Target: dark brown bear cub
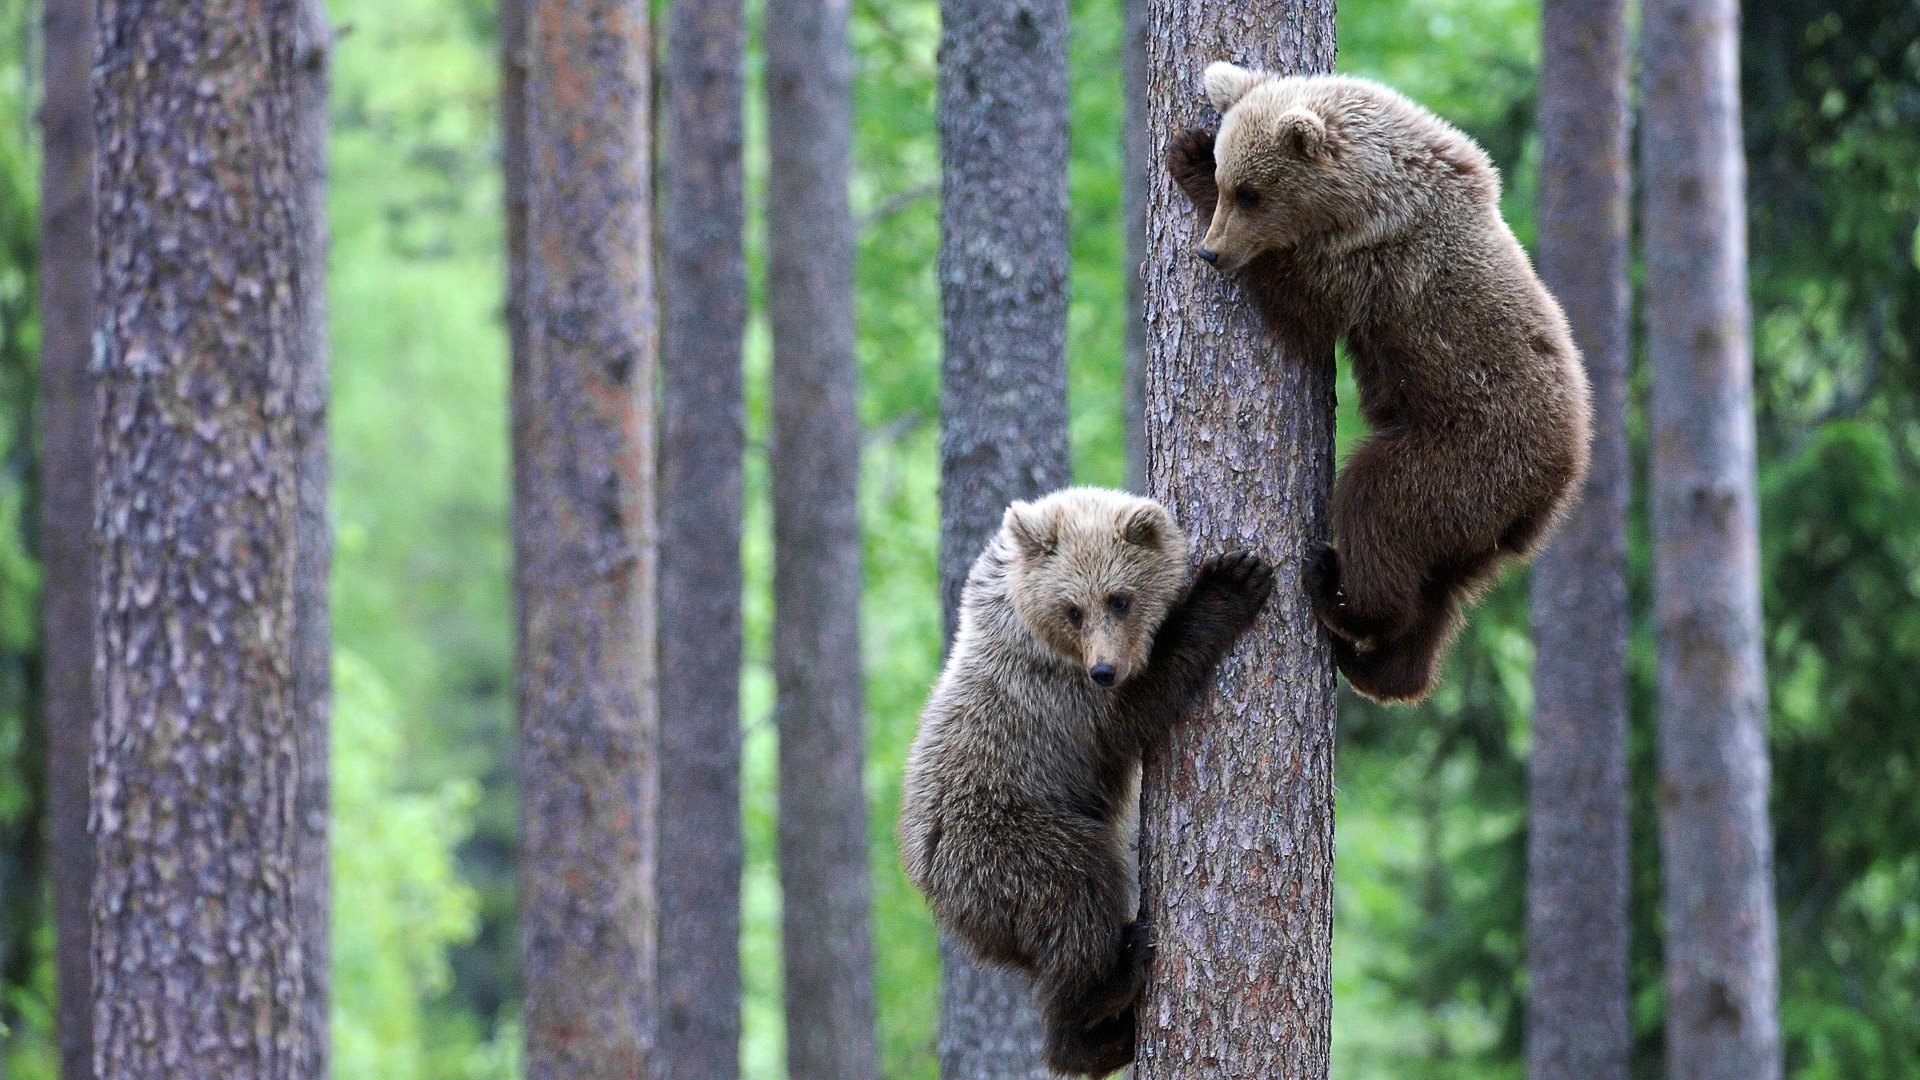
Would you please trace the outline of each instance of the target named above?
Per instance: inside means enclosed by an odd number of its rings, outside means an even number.
[[[1303,576],[1317,615],[1330,632],[1338,665],[1354,689],[1379,701],[1410,702],[1425,698],[1461,618],[1460,603],[1474,599],[1505,563],[1534,553],[1578,489],[1587,467],[1590,411],[1588,384],[1564,317],[1499,213],[1499,176],[1485,152],[1463,133],[1391,89],[1365,80],[1335,76],[1282,77],[1216,62],[1205,73],[1206,92],[1223,119],[1217,135],[1192,129],[1174,137],[1168,168],[1207,226],[1199,257],[1238,277],[1275,335],[1310,355],[1345,337],[1371,435],[1354,450],[1334,489],[1331,511],[1337,546],[1313,555]]]
[[[1138,921],[1134,853],[1139,767],[1143,754],[1210,686],[1218,665],[1253,621],[1272,590],[1271,569],[1251,553],[1227,554],[1203,564],[1187,586],[1187,539],[1161,504],[1118,492],[1078,487],[1014,506],[969,573],[950,655],[925,708],[907,765],[898,838],[907,875],[927,897],[938,922],[987,962],[1015,967],[1034,976],[1044,1020],[1048,1065],[1064,1073],[1105,1075],[1133,1060],[1137,998],[1151,943]]]

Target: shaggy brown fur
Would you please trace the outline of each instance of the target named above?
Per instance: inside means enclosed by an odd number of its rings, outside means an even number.
[[[1338,664],[1355,690],[1382,702],[1412,702],[1429,694],[1441,658],[1461,622],[1459,604],[1474,600],[1506,561],[1534,553],[1577,490],[1588,462],[1590,391],[1563,314],[1499,214],[1499,176],[1486,154],[1466,135],[1388,87],[1348,77],[1281,77],[1217,62],[1205,72],[1206,90],[1223,119],[1218,136],[1197,129],[1178,133],[1169,151],[1169,170],[1209,227],[1198,254],[1242,282],[1274,334],[1299,349],[1321,350],[1345,336],[1371,434],[1352,454],[1332,494],[1332,517],[1339,548],[1324,547],[1310,558],[1304,577],[1317,614],[1331,632]]]
[[[1118,492],[1079,488],[1013,506],[970,572],[952,650],[924,711],[908,762],[898,837],[906,874],[927,897],[938,921],[986,960],[1033,974],[1045,1022],[1047,1063],[1061,1072],[1104,1075],[1133,1060],[1136,1002],[1150,948],[1149,935],[1138,921],[1133,845],[1139,764],[1145,751],[1208,690],[1217,667],[1272,592],[1271,568],[1249,553],[1226,554],[1202,565],[1187,588],[1187,540],[1163,506]]]

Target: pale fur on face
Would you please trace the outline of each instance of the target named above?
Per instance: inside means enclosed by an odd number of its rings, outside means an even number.
[[[1003,518],[1002,535],[1011,545],[1010,593],[1021,620],[1039,643],[1090,673],[1101,664],[1113,667],[1113,686],[1122,685],[1145,666],[1157,630],[1186,583],[1187,539],[1166,509],[1157,502],[1118,491],[1083,487],[1061,490],[1034,502],[1014,502]]]
[[[1217,205],[1202,246],[1222,273],[1235,273],[1263,254],[1315,245],[1348,250],[1384,241],[1419,219],[1432,205],[1437,185],[1499,183],[1490,162],[1479,148],[1440,119],[1391,88],[1366,80],[1341,76],[1284,77],[1216,61],[1203,74],[1207,97],[1223,118],[1215,143]]]

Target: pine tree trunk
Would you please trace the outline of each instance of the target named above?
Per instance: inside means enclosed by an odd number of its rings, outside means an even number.
[[[655,855],[657,708],[655,674],[654,389],[658,367],[651,248],[650,30],[647,5],[630,0],[535,0],[525,12],[524,132],[525,262],[516,275],[524,322],[516,365],[516,539],[523,813],[522,920],[528,1076],[533,1080],[645,1078],[656,1076]]]
[[[1278,347],[1238,289],[1192,255],[1202,228],[1163,166],[1151,172],[1146,303],[1148,358],[1146,417],[1150,490],[1173,509],[1200,554],[1247,546],[1275,561],[1279,585],[1264,616],[1224,668],[1212,704],[1184,723],[1146,764],[1142,805],[1143,900],[1159,944],[1140,1012],[1138,1076],[1145,1080],[1325,1078],[1330,1038],[1333,839],[1334,681],[1327,643],[1299,585],[1299,566],[1309,546],[1327,537],[1326,496],[1333,478],[1334,375],[1331,340],[1295,340]],[[1200,78],[1206,64],[1223,58],[1288,73],[1330,71],[1334,56],[1333,0],[1265,0],[1234,6],[1211,0],[1151,0],[1149,30],[1149,128],[1152,147],[1165,148],[1174,129],[1219,121],[1204,104]]]
[[[941,430],[942,482],[941,574],[948,641],[952,638],[966,572],[1014,499],[1037,497],[1070,482],[1065,342],[1069,276],[1068,211],[1068,4],[1062,0],[943,0],[938,104],[943,184],[940,266],[943,314]],[[1024,975],[977,966],[958,943],[944,942],[941,1075],[949,1080],[1048,1078],[1031,984]]]
[[[1737,58],[1738,10],[1735,0],[1650,0],[1642,10],[1641,189],[1644,193],[1648,354],[1654,371],[1650,406],[1656,603],[1660,642],[1660,799],[1666,939],[1668,1068],[1673,1080],[1770,1080],[1781,1075],[1771,837],[1767,806],[1769,770],[1760,611],[1743,156],[1740,134]]]
[[[94,852],[88,821],[90,746],[94,708],[92,675],[95,565],[93,546],[94,434],[94,383],[89,374],[95,318],[95,260],[93,198],[92,0],[46,0],[44,14],[43,170],[41,236],[41,563],[43,575],[48,834],[55,929],[56,1015],[61,1075],[69,1080],[92,1078],[90,897]]]
[[[326,1080],[330,1073],[330,777],[331,651],[329,597],[332,544],[328,420],[330,389],[325,293],[329,242],[326,210],[332,29],[322,0],[301,0],[296,43],[296,104],[300,134],[295,163],[307,240],[301,267],[300,294],[306,304],[303,329],[308,339],[295,374],[296,552],[294,562],[294,698],[301,743],[301,776],[297,809],[300,845],[297,892],[308,980],[305,1023],[310,1036],[301,1075],[308,1080]]]
[[[93,890],[94,1071],[118,1078],[203,1076],[304,1077],[313,1057],[305,905],[301,889],[303,783],[309,751],[297,677],[298,389],[316,339],[308,329],[311,244],[301,152],[308,143],[296,47],[303,10],[297,0],[103,0],[95,20],[100,380],[95,424],[98,548],[92,810],[97,842]]]
[[[788,1068],[792,1080],[865,1080],[875,1075],[867,811],[862,783],[864,759],[863,677],[860,648],[861,558],[858,489],[860,445],[853,295],[854,232],[849,202],[852,102],[846,0],[791,0],[771,5],[766,12],[766,82],[769,153],[769,312],[773,341],[773,443],[776,715],[780,746],[780,863],[782,876]]]
[[[1147,226],[1150,174],[1161,166],[1149,135],[1147,92],[1148,80],[1148,0],[1124,0],[1125,30],[1124,45],[1123,194],[1126,248],[1125,278],[1128,300],[1125,385],[1127,482],[1130,491],[1145,492],[1147,485],[1145,421],[1145,390],[1147,353],[1142,266],[1147,258]]]
[[[1628,631],[1626,545],[1629,465],[1625,421],[1628,370],[1628,72],[1624,0],[1548,0],[1544,9],[1544,51],[1539,110],[1542,151],[1538,262],[1543,278],[1564,305],[1592,385],[1595,417],[1592,461],[1583,494],[1535,565],[1532,579],[1535,699],[1530,773],[1527,1050],[1531,1080],[1626,1080],[1632,1044],[1628,1011],[1629,879],[1626,652]]]
[[[741,538],[743,419],[741,342],[746,312],[742,242],[742,32],[740,0],[676,0],[671,7],[663,118],[662,385],[660,609],[661,711],[660,961],[662,1006],[661,1046],[666,1076],[728,1080],[739,1072],[740,1002],[739,950],[741,861],[739,684],[741,657]]]

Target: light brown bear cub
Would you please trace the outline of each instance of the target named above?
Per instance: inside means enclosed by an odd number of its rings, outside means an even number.
[[[1189,588],[1186,537],[1160,503],[1118,492],[1076,487],[1012,507],[969,573],[953,647],[923,713],[907,764],[898,838],[907,875],[927,897],[938,922],[987,962],[1019,968],[1035,977],[1045,1024],[1047,1063],[1061,1072],[1104,1075],[1133,1060],[1137,998],[1151,943],[1138,921],[1133,846],[1139,765],[1143,756],[1209,687],[1219,664],[1252,622],[1272,590],[1272,570],[1254,555],[1237,551],[1202,564]]]
[[[1338,550],[1327,546],[1310,558],[1304,578],[1318,616],[1331,632],[1337,662],[1355,690],[1380,701],[1409,702],[1424,698],[1461,619],[1459,603],[1475,599],[1505,561],[1534,553],[1576,492],[1589,462],[1589,388],[1563,313],[1499,214],[1499,175],[1485,152],[1463,133],[1390,88],[1348,76],[1285,77],[1216,62],[1205,71],[1205,91],[1223,118],[1217,135],[1192,129],[1176,135],[1169,153],[1170,172],[1208,225],[1198,255],[1241,281],[1273,333],[1299,350],[1322,351],[1345,337],[1371,435],[1354,450],[1333,491],[1331,512]]]

